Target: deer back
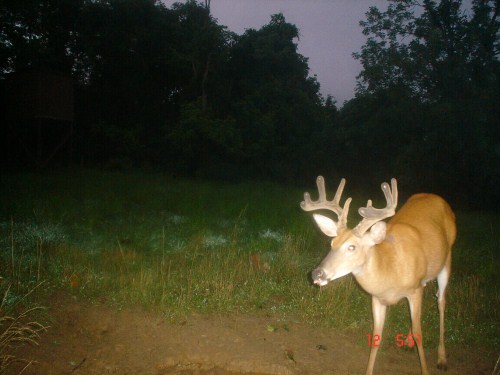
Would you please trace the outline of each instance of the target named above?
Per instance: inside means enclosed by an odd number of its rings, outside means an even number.
[[[426,262],[426,279],[434,279],[441,270],[450,252],[456,237],[456,233],[455,216],[446,201],[437,195],[421,193],[411,196],[404,206],[395,215],[388,224],[387,239],[406,237],[411,239],[406,246],[411,252],[422,253]]]

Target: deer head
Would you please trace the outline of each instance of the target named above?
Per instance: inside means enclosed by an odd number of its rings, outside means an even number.
[[[383,183],[381,187],[387,202],[387,206],[381,209],[373,208],[371,199],[367,201],[367,206],[359,209],[359,213],[364,219],[352,230],[347,227],[347,218],[351,197],[346,200],[343,207],[340,206],[340,200],[346,181],[342,179],[333,200],[329,202],[326,197],[325,185],[323,176],[318,176],[317,181],[319,196],[318,201],[312,201],[308,193],[304,193],[304,200],[301,204],[301,208],[306,211],[327,210],[335,212],[338,217],[338,222],[319,214],[313,214],[314,219],[323,233],[332,238],[331,250],[318,267],[312,273],[313,282],[322,287],[329,282],[350,273],[356,274],[360,272],[367,258],[368,252],[372,247],[384,241],[386,237],[386,223],[381,220],[394,216],[398,197],[397,187],[397,180],[391,179],[392,189],[387,183]]]

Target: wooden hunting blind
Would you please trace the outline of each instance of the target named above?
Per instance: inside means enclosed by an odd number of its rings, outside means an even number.
[[[69,145],[73,131],[74,113],[74,88],[71,76],[47,70],[30,70],[11,74],[7,79],[5,87],[6,95],[6,120],[9,125],[12,141],[19,143],[25,151],[25,157],[35,161],[38,167],[44,167],[63,148]]]

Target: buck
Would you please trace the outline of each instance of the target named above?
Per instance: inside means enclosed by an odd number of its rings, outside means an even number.
[[[311,275],[314,283],[322,286],[351,272],[361,287],[372,296],[373,330],[372,338],[382,338],[387,306],[395,304],[403,298],[407,298],[410,307],[412,336],[417,338],[416,343],[423,375],[429,374],[422,342],[421,316],[423,289],[429,281],[437,279],[438,287],[437,293],[440,324],[440,335],[437,367],[442,370],[447,370],[447,364],[444,340],[445,293],[451,269],[451,249],[456,237],[455,217],[449,205],[439,196],[432,194],[418,194],[411,196],[405,205],[396,213],[398,197],[397,180],[391,179],[391,188],[387,182],[381,185],[387,204],[385,208],[378,209],[372,206],[372,201],[368,200],[367,206],[359,209],[359,213],[364,219],[352,230],[347,227],[347,218],[351,198],[347,199],[341,208],[340,200],[345,184],[345,179],[341,180],[333,200],[327,200],[323,176],[318,176],[317,181],[319,199],[314,202],[306,192],[301,207],[304,211],[326,210],[333,211],[338,217],[338,222],[319,214],[313,214],[314,219],[323,233],[333,238],[330,251]],[[372,345],[366,371],[367,375],[372,375],[379,345]],[[381,220],[392,217],[388,223]]]

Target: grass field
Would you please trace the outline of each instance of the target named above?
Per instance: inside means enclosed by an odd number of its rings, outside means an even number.
[[[296,189],[265,183],[228,184],[184,180],[156,174],[80,171],[71,173],[43,175],[25,174],[0,177],[0,288],[3,296],[2,313],[14,315],[20,310],[43,304],[44,297],[59,287],[89,299],[99,299],[121,308],[131,305],[140,306],[159,312],[174,320],[191,313],[228,314],[260,311],[284,318],[297,318],[315,325],[331,326],[370,334],[372,321],[370,297],[361,290],[350,275],[320,289],[310,284],[309,274],[327,252],[329,241],[316,230],[309,215],[299,208],[303,192]],[[447,345],[500,346],[499,240],[500,222],[498,213],[462,212],[456,209],[459,235],[453,253],[453,269],[447,296]],[[437,347],[439,323],[435,294],[438,287],[434,281],[426,287],[423,311],[423,327],[427,347]],[[409,331],[409,315],[406,300],[389,309],[385,335]],[[355,224],[357,207],[382,192],[372,189],[360,196],[355,196],[350,218]],[[316,189],[312,180],[309,191]]]

